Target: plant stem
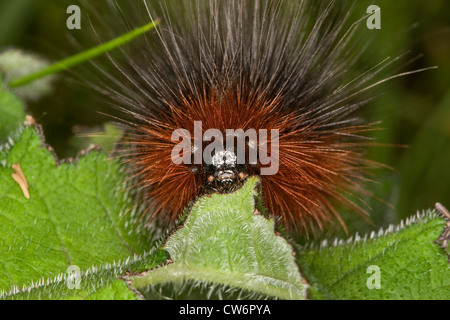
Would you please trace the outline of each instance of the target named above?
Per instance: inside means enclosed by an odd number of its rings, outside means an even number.
[[[158,20],[133,30],[121,36],[96,47],[90,49],[55,63],[43,69],[31,74],[12,80],[9,85],[12,88],[23,86],[40,78],[66,70],[114,49],[129,42],[138,36],[151,30],[157,26],[160,20]]]

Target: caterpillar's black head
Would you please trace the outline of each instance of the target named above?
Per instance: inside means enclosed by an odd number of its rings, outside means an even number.
[[[230,193],[242,187],[249,175],[249,171],[247,165],[243,164],[238,164],[236,154],[232,151],[226,150],[224,151],[219,151],[215,153],[210,164],[204,164],[203,169],[203,187],[209,192]]]

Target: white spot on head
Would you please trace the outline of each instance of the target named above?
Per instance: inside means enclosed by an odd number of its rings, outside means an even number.
[[[214,166],[227,165],[232,165],[236,164],[237,158],[235,154],[232,152],[227,150],[225,151],[220,151],[216,153],[212,159],[212,163]]]

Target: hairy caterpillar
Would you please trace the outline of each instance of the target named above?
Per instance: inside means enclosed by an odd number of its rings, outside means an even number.
[[[199,195],[215,192],[231,192],[241,186],[251,174],[261,176],[264,203],[270,214],[280,217],[280,222],[289,230],[307,230],[315,226],[321,227],[334,216],[345,227],[335,205],[344,205],[362,214],[367,212],[353,199],[365,193],[366,171],[378,165],[364,157],[365,133],[374,127],[355,116],[356,111],[371,99],[363,93],[389,78],[377,79],[378,73],[389,63],[367,66],[367,72],[353,77],[352,81],[343,81],[363,51],[351,41],[359,21],[348,26],[349,13],[339,14],[336,3],[319,4],[308,1],[245,0],[241,1],[209,0],[182,1],[170,0],[161,2],[161,17],[155,15],[155,6],[143,1],[139,3],[148,20],[162,18],[156,33],[157,41],[139,41],[121,63],[111,60],[119,75],[95,86],[111,97],[120,115],[117,119],[127,128],[128,134],[121,150],[133,173],[149,214],[169,223],[175,221],[187,205]],[[191,140],[191,154],[181,153],[185,163],[174,163],[173,152],[183,135],[172,136],[180,128],[187,135],[195,137],[195,122],[201,123],[202,138],[213,128],[227,138],[227,130],[277,131],[275,158],[279,161],[276,174],[260,175],[264,165],[260,157],[250,162],[249,150],[255,147],[249,140],[239,151],[238,143],[232,149],[214,150],[208,161],[194,161],[196,149],[203,151],[214,138]],[[257,140],[256,147],[263,146],[267,155],[274,144],[273,135]],[[244,163],[237,163],[238,151],[246,155]]]

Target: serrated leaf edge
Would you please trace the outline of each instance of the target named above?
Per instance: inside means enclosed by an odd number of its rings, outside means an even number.
[[[114,260],[111,262],[99,265],[94,265],[90,267],[81,274],[82,277],[86,277],[94,275],[101,272],[108,271],[113,271],[113,273],[117,279],[125,273],[126,269],[130,267],[131,264],[141,261],[150,256],[154,254],[158,249],[158,247],[154,247],[154,248],[145,253],[141,255],[136,254],[127,258],[124,261],[120,260],[116,261]],[[16,294],[26,292],[30,293],[32,290],[41,288],[47,286],[58,284],[67,280],[68,274],[66,273],[61,273],[56,275],[53,279],[43,277],[36,281],[31,281],[29,285],[24,285],[20,288],[14,285],[9,291],[5,290],[0,290],[0,299],[10,297]]]
[[[352,245],[358,243],[365,243],[366,241],[381,238],[386,236],[394,232],[398,232],[414,224],[421,222],[427,222],[439,216],[435,209],[429,209],[421,212],[419,211],[414,215],[400,221],[400,223],[396,225],[392,224],[385,228],[381,228],[376,231],[375,230],[362,236],[358,232],[353,236],[349,237],[348,239],[344,239],[336,238],[332,240],[325,239],[319,243],[313,241],[302,246],[298,246],[300,250],[319,250],[334,247],[338,247],[348,245]]]

